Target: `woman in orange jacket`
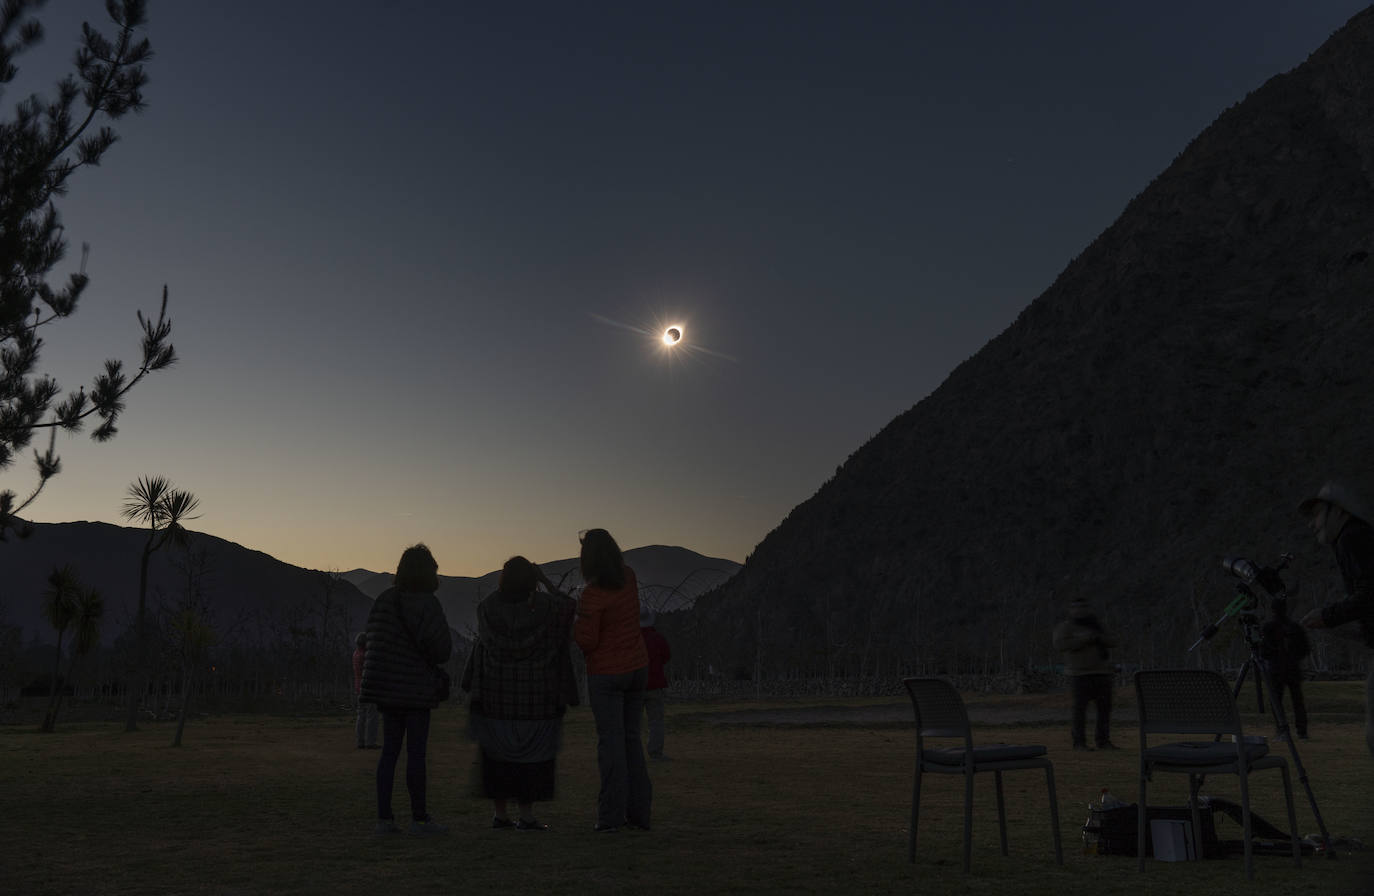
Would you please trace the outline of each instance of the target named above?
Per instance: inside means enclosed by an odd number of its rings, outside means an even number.
[[[598,735],[597,753],[600,781],[595,831],[612,833],[622,826],[649,830],[652,793],[640,732],[647,678],[648,655],[639,625],[638,587],[634,571],[625,565],[618,545],[605,529],[591,529],[583,534],[580,563],[584,586],[578,606],[573,636],[585,656],[589,699]]]

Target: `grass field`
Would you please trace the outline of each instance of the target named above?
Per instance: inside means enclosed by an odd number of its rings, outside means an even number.
[[[720,714],[766,708],[782,719],[798,707],[888,705],[892,700],[815,700],[736,704],[669,705],[669,762],[654,763],[654,832],[591,833],[596,787],[593,726],[585,706],[570,711],[559,769],[559,798],[537,808],[554,830],[543,834],[490,830],[491,804],[468,795],[473,746],[463,739],[461,707],[449,704],[435,714],[429,761],[431,812],[452,827],[442,838],[373,837],[375,752],[354,749],[351,717],[220,716],[189,723],[183,748],[170,748],[172,724],[149,725],[131,735],[113,723],[72,723],[47,736],[28,726],[0,727],[0,892],[20,894],[414,894],[476,892],[547,893],[957,893],[1080,894],[1163,893],[1368,894],[1374,891],[1374,848],[1293,867],[1290,858],[1258,856],[1255,882],[1247,884],[1240,859],[1149,864],[1141,876],[1133,858],[1082,855],[1079,827],[1102,786],[1134,802],[1138,735],[1128,719],[1113,727],[1119,752],[1072,752],[1066,723],[979,726],[976,740],[1044,743],[1055,763],[1066,864],[1054,864],[1042,773],[1007,774],[1010,856],[999,855],[991,776],[976,782],[973,871],[960,873],[961,785],[953,776],[927,779],[916,865],[905,853],[914,744],[908,724],[721,724]],[[1374,763],[1363,743],[1360,682],[1310,684],[1313,739],[1299,747],[1328,830],[1374,846]],[[1254,810],[1280,826],[1285,816],[1277,772],[1253,778]],[[999,712],[1024,706],[1028,718],[1068,702],[1065,694],[996,699]],[[1187,788],[1183,777],[1168,775],[1151,786],[1151,804],[1181,804]],[[1204,792],[1238,801],[1235,778],[1210,778]],[[1310,806],[1295,780],[1300,833],[1317,830]],[[1267,717],[1251,716],[1247,730],[1273,734]],[[398,779],[396,817],[408,816],[408,799]],[[1221,839],[1239,838],[1238,824],[1218,820]],[[1126,711],[1133,698],[1122,689],[1117,704]]]

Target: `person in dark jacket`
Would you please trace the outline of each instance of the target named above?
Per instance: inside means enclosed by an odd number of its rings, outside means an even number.
[[[1259,655],[1268,668],[1271,691],[1270,698],[1276,706],[1282,707],[1285,689],[1291,696],[1295,729],[1299,739],[1308,739],[1308,720],[1302,687],[1303,675],[1300,662],[1310,653],[1310,645],[1304,628],[1289,617],[1286,597],[1275,597],[1271,603],[1272,617],[1260,627]]]
[[[671,650],[668,640],[653,627],[657,617],[652,609],[645,607],[640,611],[640,625],[649,660],[644,701],[647,721],[647,747],[649,758],[662,761],[667,758],[664,754],[665,731],[664,692],[669,683],[663,667],[671,660]]]
[[[1106,629],[1085,599],[1079,598],[1072,601],[1067,617],[1056,626],[1053,633],[1053,647],[1065,654],[1067,671],[1071,679],[1073,704],[1071,731],[1073,748],[1077,750],[1089,750],[1086,740],[1086,711],[1089,703],[1094,703],[1096,708],[1095,740],[1098,749],[1115,750],[1116,746],[1110,741],[1109,732],[1115,669],[1109,658],[1109,648],[1117,644],[1116,638]]]
[[[1303,617],[1300,624],[1309,629],[1326,629],[1358,623],[1360,638],[1367,647],[1374,648],[1374,529],[1369,522],[1373,516],[1351,487],[1334,479],[1325,483],[1315,496],[1303,501],[1298,512],[1307,519],[1319,542],[1331,546],[1341,573],[1346,595],[1344,599],[1312,610]],[[1366,740],[1370,752],[1374,755],[1374,664],[1366,682]]]
[[[518,555],[504,563],[497,591],[483,599],[477,607],[477,637],[463,674],[462,689],[470,693],[469,731],[479,745],[479,775],[483,794],[494,802],[493,828],[514,828],[525,831],[544,831],[549,829],[533,817],[533,803],[554,798],[557,754],[561,741],[562,719],[567,705],[577,703],[569,641],[576,607],[575,600],[557,591],[530,560]],[[508,800],[519,803],[519,820],[508,817]],[[542,583],[545,592],[535,590]]]
[[[391,803],[395,771],[403,742],[407,751],[406,782],[411,801],[412,819],[410,831],[416,834],[439,834],[448,830],[429,815],[426,804],[426,756],[431,710],[438,706],[438,666],[448,661],[452,652],[452,636],[443,611],[435,595],[438,585],[437,564],[428,548],[421,544],[406,549],[399,561],[393,585],[376,598],[367,622],[367,647],[359,700],[377,704],[382,715],[383,745],[376,773],[378,815],[377,834],[397,833]]]

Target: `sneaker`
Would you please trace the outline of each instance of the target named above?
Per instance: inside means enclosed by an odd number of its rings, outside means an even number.
[[[1097,750],[1119,750],[1120,748],[1110,741],[1106,741],[1097,745]]]
[[[448,826],[437,822],[431,818],[427,818],[423,820],[412,820],[409,830],[411,834],[418,835],[430,835],[443,834],[448,832]]]
[[[1091,748],[1087,744],[1083,743],[1074,743],[1072,749],[1078,751],[1091,751]]]
[[[1289,736],[1286,732],[1277,734],[1272,740],[1275,743],[1283,743],[1289,741]]]
[[[627,829],[647,832],[651,830],[650,824],[632,821],[628,821],[626,825]]]
[[[658,761],[671,761],[669,757],[661,753],[659,754],[650,754],[649,757],[651,760]]]
[[[593,831],[596,833],[614,833],[618,831],[618,827],[611,825],[605,825],[598,823],[594,825]]]
[[[516,823],[508,818],[502,818],[494,816],[491,823],[491,829],[506,829],[516,827]]]
[[[375,835],[382,836],[400,833],[400,828],[395,824],[393,819],[379,819],[374,830]]]
[[[357,744],[356,748],[361,750],[362,749],[366,749],[366,745],[359,743],[361,744]]]
[[[548,825],[533,819],[528,820],[521,818],[515,824],[515,828],[520,831],[549,831],[550,829]]]

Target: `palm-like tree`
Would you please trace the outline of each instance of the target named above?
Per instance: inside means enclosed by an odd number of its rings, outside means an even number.
[[[64,636],[77,614],[77,607],[82,586],[78,576],[70,564],[59,568],[54,568],[47,579],[48,585],[42,596],[42,614],[57,632],[57,643],[52,674],[49,705],[41,730],[52,731],[55,724],[56,707],[59,697],[60,664]]]
[[[166,477],[141,477],[129,487],[122,514],[125,518],[148,526],[150,533],[141,555],[139,595],[136,618],[137,667],[130,692],[126,731],[137,731],[137,709],[140,697],[146,686],[147,668],[145,619],[149,561],[153,553],[168,543],[184,545],[190,537],[183,523],[194,518],[191,514],[198,508],[199,501],[192,493],[174,488]]]
[[[104,610],[103,597],[97,589],[83,587],[73,577],[76,587],[69,607],[70,613],[68,624],[73,630],[73,641],[69,651],[70,656],[64,683],[73,682],[77,661],[86,655],[99,643],[100,631]],[[54,730],[63,694],[58,690],[50,704],[49,710],[42,727],[43,731],[50,732]],[[61,654],[61,630],[59,630],[58,660]]]

